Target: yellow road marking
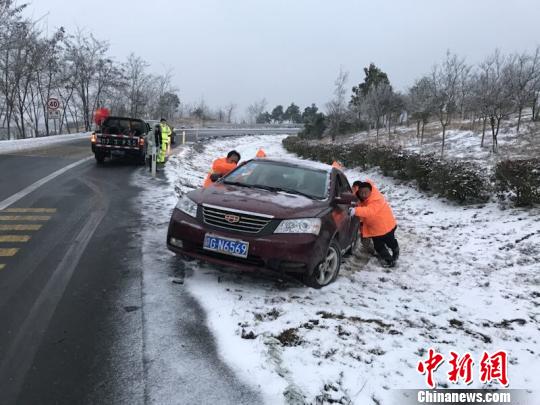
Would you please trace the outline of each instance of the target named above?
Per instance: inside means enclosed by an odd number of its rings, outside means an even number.
[[[53,208],[8,208],[0,212],[21,213],[55,213],[57,209]]]
[[[43,225],[37,224],[0,224],[0,231],[35,231],[39,230],[42,226]]]
[[[5,249],[0,248],[0,257],[5,257],[14,256],[17,252],[20,249],[16,248],[3,248]]]
[[[0,221],[46,221],[50,219],[52,217],[49,215],[37,215],[21,216],[17,215],[11,216],[4,216],[0,215]]]
[[[5,264],[0,264],[0,270],[2,270],[5,266]]]
[[[0,242],[26,242],[31,239],[29,235],[0,235]]]

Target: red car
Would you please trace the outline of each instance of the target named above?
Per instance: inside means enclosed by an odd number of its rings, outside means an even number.
[[[167,247],[175,253],[221,265],[249,270],[269,270],[278,273],[294,273],[302,275],[305,283],[315,288],[320,288],[333,282],[338,275],[343,255],[353,250],[358,240],[359,223],[356,217],[349,216],[349,207],[356,201],[345,175],[339,170],[327,165],[295,160],[280,160],[264,158],[247,161],[209,188],[195,190],[181,197],[173,212],[168,229]]]

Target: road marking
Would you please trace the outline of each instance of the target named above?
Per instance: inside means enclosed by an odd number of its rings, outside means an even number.
[[[4,216],[0,215],[0,221],[27,221],[25,220],[32,221],[46,221],[50,219],[51,217],[50,215],[24,216],[14,215],[16,216]]]
[[[41,224],[0,224],[0,231],[35,231],[39,230],[42,226]]]
[[[2,270],[5,266],[5,264],[0,264],[0,270]]]
[[[31,239],[29,235],[0,235],[0,242],[27,242]]]
[[[19,249],[17,248],[0,248],[0,257],[10,257],[15,255]]]
[[[37,189],[41,186],[66,172],[75,167],[84,163],[93,158],[93,156],[89,156],[89,157],[82,159],[56,171],[49,175],[39,180],[25,188],[17,193],[6,199],[0,202],[0,211],[5,209],[26,196]]]
[[[0,211],[0,212],[19,213],[56,213],[56,208],[7,208],[7,209]]]
[[[9,344],[2,347],[3,351],[0,360],[0,376],[9,376],[9,378],[0,378],[0,391],[4,403],[15,403],[26,375],[31,366],[32,362],[59,302],[62,298],[67,287],[93,235],[107,213],[108,207],[108,201],[96,185],[87,180],[81,179],[94,191],[95,195],[91,202],[93,209],[89,215],[85,217],[86,222],[82,224],[80,230],[76,236],[72,238],[62,259],[52,273],[37,297],[27,315],[21,318],[22,322],[18,330],[14,330],[12,338]]]

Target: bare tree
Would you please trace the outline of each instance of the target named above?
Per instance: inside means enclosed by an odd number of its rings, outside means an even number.
[[[512,111],[513,105],[511,91],[511,87],[509,83],[511,73],[511,60],[501,55],[500,51],[496,50],[492,55],[487,58],[480,66],[485,81],[487,112],[490,123],[492,135],[492,149],[493,153],[498,153],[498,137],[501,120],[505,117]]]
[[[384,116],[388,114],[392,100],[393,92],[391,85],[385,82],[381,82],[372,86],[368,91],[362,102],[363,110],[370,120],[370,122],[374,124],[376,129],[376,142],[379,143],[379,131],[381,127],[381,122]]]
[[[518,113],[517,131],[519,133],[523,110],[534,98],[535,84],[538,79],[537,77],[540,73],[539,69],[540,61],[540,47],[537,47],[535,54],[531,56],[525,53],[517,55],[512,55],[507,62],[507,71],[509,89],[508,90],[516,109]]]
[[[81,104],[82,116],[85,130],[91,130],[93,112],[96,104],[95,101],[94,87],[98,79],[100,67],[106,59],[111,64],[111,60],[105,57],[109,47],[108,43],[96,39],[92,34],[86,36],[79,30],[76,35],[68,39],[66,43],[66,61],[69,65],[71,70],[70,75],[74,84],[75,93],[78,97]],[[98,82],[97,86],[100,87]]]
[[[431,96],[435,110],[441,124],[442,128],[441,158],[444,154],[446,135],[446,130],[452,119],[457,109],[457,103],[460,90],[460,78],[467,67],[463,59],[459,59],[457,55],[447,52],[446,59],[440,66],[436,66],[432,69],[431,78],[432,83],[430,87],[432,91]]]
[[[412,118],[416,121],[417,129],[417,135],[420,145],[423,145],[425,125],[428,123],[430,116],[434,113],[431,96],[433,92],[431,88],[432,82],[429,77],[423,77],[415,82],[409,92],[410,107],[409,105]]]
[[[341,126],[347,111],[346,96],[346,85],[349,73],[343,69],[341,65],[337,78],[334,82],[334,98],[326,104],[327,113],[329,125],[329,129],[333,143],[335,141],[337,134],[341,132]]]
[[[234,111],[235,110],[237,106],[235,103],[231,102],[225,107],[225,110],[227,118],[227,123],[231,123],[232,118]]]
[[[248,106],[246,111],[247,113],[248,119],[251,124],[255,124],[257,117],[265,111],[267,104],[266,98],[262,98],[261,100],[253,102],[253,103]]]

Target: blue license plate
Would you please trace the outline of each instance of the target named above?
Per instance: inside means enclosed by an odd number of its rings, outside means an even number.
[[[205,235],[203,248],[206,250],[217,252],[229,255],[243,258],[247,258],[248,254],[249,247],[249,243],[244,241],[220,237],[208,234]]]

